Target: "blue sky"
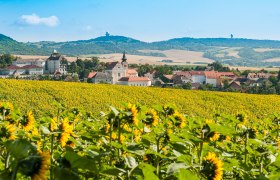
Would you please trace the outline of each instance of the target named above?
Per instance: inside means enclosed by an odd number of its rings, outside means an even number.
[[[165,40],[177,37],[228,37],[232,33],[235,37],[261,39],[271,39],[280,40],[280,0],[171,0],[0,0],[0,33],[7,35],[19,41],[41,41],[45,40],[60,41],[87,39],[94,38],[103,35],[107,31],[114,35],[122,35],[149,42],[154,41]]]

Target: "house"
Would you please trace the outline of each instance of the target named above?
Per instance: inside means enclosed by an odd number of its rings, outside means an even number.
[[[13,61],[12,65],[19,66],[17,67],[22,67],[28,65],[35,65],[40,67],[44,67],[45,65],[45,60],[41,59],[18,59],[15,61]]]
[[[144,77],[145,77],[149,78],[152,82],[152,84],[155,84],[156,81],[155,76],[156,71],[151,71],[153,72],[149,72],[145,74],[144,73]]]
[[[100,83],[107,83],[111,84],[112,82],[112,76],[110,74],[103,72],[93,72],[91,73],[90,73],[88,77],[89,81],[89,82],[97,84]]]
[[[107,66],[107,70],[106,68],[105,73],[109,74],[112,78],[112,84],[116,84],[120,78],[129,76],[128,75],[128,65],[126,55],[124,51],[123,55],[122,62],[111,62],[106,64]],[[138,77],[138,72],[137,75]]]
[[[136,69],[127,69],[127,76],[130,77],[138,77],[138,71],[137,73]]]
[[[195,83],[205,84],[206,83],[206,79],[205,72],[203,71],[190,71],[191,77],[192,82]]]
[[[123,77],[119,79],[118,84],[122,85],[135,86],[151,86],[151,80],[149,78],[145,77]]]
[[[54,50],[50,57],[46,60],[45,67],[45,73],[50,74],[55,74],[53,73],[58,72],[62,74],[66,74],[67,73],[66,66],[68,66],[61,61],[65,60],[65,57],[61,55],[55,50]]]
[[[176,84],[184,84],[190,82],[192,82],[192,77],[190,73],[191,72],[185,71],[181,71],[179,72],[175,72],[173,76],[173,83]]]
[[[204,71],[205,77],[205,82],[206,84],[210,84],[214,86],[212,87],[216,87],[222,83],[219,82],[221,82],[220,78],[220,74],[218,72],[214,71]]]
[[[22,67],[17,66],[13,65],[11,65],[5,68],[0,69],[0,75],[15,75],[13,74],[22,75],[39,75],[43,74],[43,67],[41,67],[34,65],[26,65]]]
[[[229,88],[234,89],[232,90],[240,91],[242,88],[241,83],[238,81],[232,81],[234,82],[230,83]]]
[[[271,75],[272,74],[261,72],[257,73],[248,73],[247,78],[251,80],[257,81],[258,79],[263,78],[268,79]]]

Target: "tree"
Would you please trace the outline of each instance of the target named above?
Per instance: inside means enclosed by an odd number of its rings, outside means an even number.
[[[192,89],[192,85],[191,82],[188,82],[182,85],[183,90],[184,89],[192,90],[190,89]]]

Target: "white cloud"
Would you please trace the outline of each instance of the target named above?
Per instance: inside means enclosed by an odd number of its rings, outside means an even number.
[[[84,27],[83,30],[86,31],[91,31],[92,30],[92,26],[88,25]]]
[[[35,14],[30,14],[32,15],[23,15],[20,17],[20,21],[18,21],[22,24],[35,25],[45,25],[50,27],[54,27],[58,25],[59,23],[59,19],[55,16],[45,17],[41,17]]]

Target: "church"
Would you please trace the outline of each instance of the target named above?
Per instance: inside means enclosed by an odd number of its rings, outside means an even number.
[[[115,62],[111,62],[107,63],[107,67],[103,73],[101,72],[94,72],[90,73],[88,77],[91,81],[93,83],[106,83],[117,84],[133,86],[151,86],[151,81],[149,78],[145,77],[138,77],[138,72],[134,69],[130,69],[128,66],[127,57],[126,59],[126,54],[124,51],[121,63],[117,61]]]

